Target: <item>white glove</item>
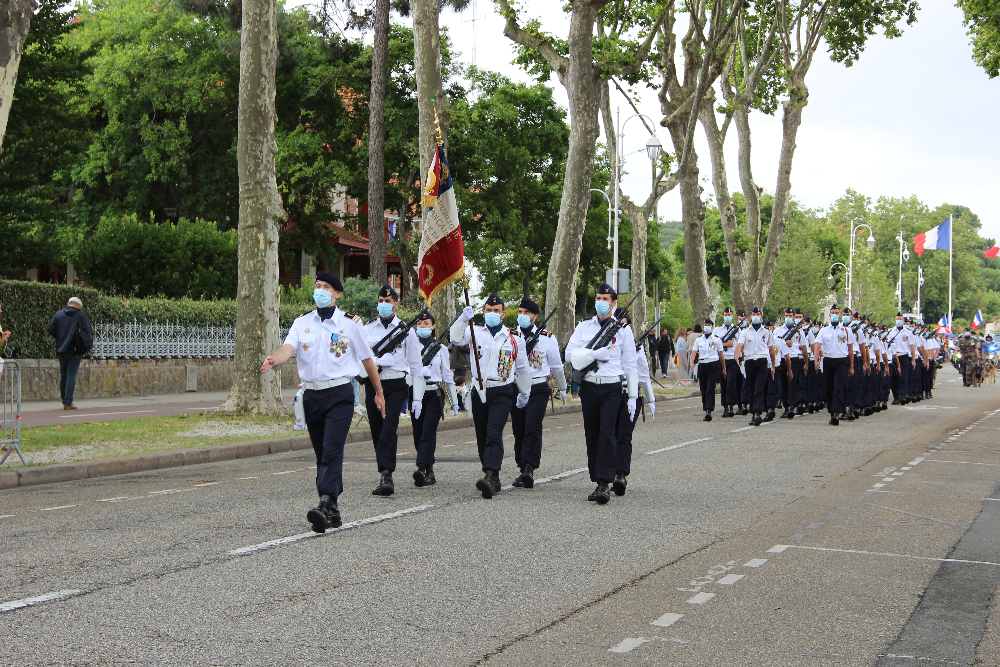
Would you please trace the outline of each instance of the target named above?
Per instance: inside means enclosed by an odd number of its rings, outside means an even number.
[[[636,413],[637,399],[635,398],[627,398],[627,408],[630,420],[634,421]]]
[[[430,368],[425,366],[423,369],[422,373],[422,377],[426,379],[430,379],[432,374],[432,373]]]
[[[602,347],[600,348],[592,350],[594,360],[599,361],[608,361],[611,357],[611,352],[610,348],[606,347]]]
[[[451,408],[454,417],[457,417],[459,413],[459,409],[457,405],[452,405]]]
[[[419,419],[421,414],[422,408],[422,401],[416,400],[412,402],[411,408],[414,419]]]
[[[462,312],[458,318],[463,322],[467,322],[471,321],[474,317],[474,311],[471,305],[464,307]]]
[[[529,400],[530,395],[523,393],[519,393],[516,400],[516,407],[519,409],[523,409],[527,404]]]
[[[560,394],[560,395],[562,402],[563,405],[566,405],[567,397],[567,391],[561,389]]]
[[[650,411],[651,421],[656,419],[655,418],[655,413],[656,409],[655,407],[655,403],[649,403],[648,406]]]

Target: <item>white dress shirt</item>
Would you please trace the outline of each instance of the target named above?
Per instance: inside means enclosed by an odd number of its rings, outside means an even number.
[[[528,358],[528,363],[531,369],[534,381],[545,380],[551,374],[564,374],[563,362],[560,356],[558,341],[551,333],[546,331],[539,337]],[[530,332],[538,331],[536,326],[532,324]],[[522,337],[525,331],[521,330]]]
[[[911,351],[910,347],[913,343],[912,334],[905,328],[897,328],[890,330],[887,337],[887,341],[892,341],[889,351],[889,356],[911,356]]]
[[[719,362],[719,352],[723,350],[721,339],[713,334],[702,335],[696,339],[692,350],[698,354],[698,365],[714,362]]]
[[[770,348],[775,344],[774,339],[773,332],[768,329],[762,325],[752,325],[740,332],[738,339],[738,343],[743,345],[742,352],[745,359],[761,359],[765,358],[770,359]]]
[[[637,354],[635,348],[635,340],[630,327],[622,327],[608,346],[612,357],[607,361],[597,361],[598,370],[589,372],[584,378],[626,376],[633,374],[638,375],[638,369]],[[576,328],[566,348],[565,354],[568,360],[573,349],[585,348],[601,329],[601,321],[595,316],[581,322]]]
[[[722,324],[713,330],[713,335],[716,335],[721,341],[723,337],[736,328],[735,324]],[[735,346],[738,339],[737,337],[733,337],[730,342],[733,344],[728,347],[723,347],[724,359],[728,360],[735,359]]]
[[[774,336],[778,341],[780,357],[789,356],[792,358],[798,358],[802,357],[801,346],[806,345],[804,336],[801,328],[794,334],[790,340],[786,341],[783,339],[794,326],[790,326],[783,324],[774,330]]]
[[[423,374],[427,384],[435,384],[443,382],[447,384],[454,384],[454,380],[453,373],[450,366],[450,358],[448,350],[446,346],[442,345],[426,366],[422,367],[426,372]],[[423,352],[420,353],[422,358]]]
[[[820,330],[816,337],[816,342],[820,344],[823,357],[836,358],[846,358],[848,355],[848,345],[855,343],[856,339],[851,331],[846,327],[839,323],[835,325],[831,324],[826,326]]]
[[[402,343],[393,350],[387,352],[376,360],[379,365],[380,374],[387,373],[410,373],[412,377],[420,377],[422,369],[421,359],[422,351],[422,346],[414,330],[411,327]],[[378,316],[364,327],[367,343],[372,348],[389,333],[393,331],[404,323],[398,317],[394,316],[387,326]],[[385,364],[382,360],[390,362]]]
[[[344,311],[335,308],[331,317],[323,322],[315,310],[298,317],[289,330],[284,343],[295,348],[298,375],[303,382],[318,382],[357,376],[360,362],[373,357],[361,325],[345,315]]]
[[[514,381],[516,375],[530,375],[531,373],[524,347],[524,340],[519,331],[501,325],[496,335],[491,334],[487,326],[467,323],[459,320],[452,326],[451,339],[456,346],[470,345],[470,357],[471,377],[475,380],[479,379],[474,354],[478,353],[480,357],[479,365],[485,375],[484,380],[507,384]],[[477,350],[473,350],[471,344],[473,329],[474,328]]]

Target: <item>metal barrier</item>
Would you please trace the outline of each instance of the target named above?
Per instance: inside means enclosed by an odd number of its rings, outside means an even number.
[[[96,359],[133,358],[232,357],[235,351],[235,325],[221,326],[187,326],[168,323],[144,323],[135,322],[127,324],[94,323],[93,328],[94,345],[90,355]],[[279,335],[282,341],[287,334],[287,328],[281,328]]]
[[[2,432],[2,440],[0,440],[0,453],[4,453],[0,460],[0,464],[4,463],[12,452],[17,452],[23,465],[27,463],[20,449],[21,388],[21,371],[19,363],[14,360],[1,360],[2,364],[2,378],[0,382],[3,391]]]

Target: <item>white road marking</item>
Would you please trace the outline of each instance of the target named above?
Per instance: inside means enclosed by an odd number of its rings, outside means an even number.
[[[745,575],[739,574],[730,574],[723,577],[717,581],[718,584],[723,585],[732,585],[736,583],[746,576]]]
[[[904,554],[898,554],[855,550],[815,547],[802,546],[796,545],[779,545],[785,548],[789,548],[815,550],[829,552],[901,558],[927,561],[990,565],[1000,567],[1000,563],[995,562],[945,558],[924,557]]]
[[[629,652],[652,640],[644,638],[627,638],[611,649],[609,651],[613,653],[618,653],[620,654]]]
[[[883,482],[891,482],[895,480],[895,478],[893,477],[887,477],[882,479]]]
[[[578,468],[548,477],[535,480],[536,485],[564,479],[587,471],[589,468]]]
[[[14,515],[0,515],[0,519],[5,518],[10,518],[16,516]]]
[[[717,595],[713,593],[700,592],[688,599],[686,602],[690,604],[702,605],[714,598]]]
[[[337,528],[327,530],[325,534],[330,534],[387,521],[411,514],[425,511],[431,509],[435,505],[422,505],[394,512],[347,523]],[[278,539],[226,552],[226,556],[238,556],[304,540],[325,535],[320,533],[310,532]]]
[[[744,567],[758,568],[767,563],[769,559],[756,558],[751,560],[744,564]]]
[[[78,506],[74,504],[73,505],[69,505],[52,507],[40,509],[39,511],[52,511],[70,508]]]
[[[778,554],[782,553],[790,547],[790,545],[776,545],[768,550],[767,549],[767,553],[773,553]]]
[[[655,450],[644,453],[647,455],[652,455],[685,447],[702,442],[713,440],[713,437],[706,437],[708,438],[703,438]]]
[[[167,489],[158,491],[150,492],[146,495],[165,495],[184,492],[193,490],[191,489]]]
[[[884,483],[877,483],[872,485],[876,488],[881,488],[886,486],[886,484]]]
[[[441,447],[443,448],[454,447],[457,445],[453,444],[451,445],[447,445]]]
[[[255,476],[253,477],[248,477],[238,478],[238,480],[246,480],[257,479],[259,478]]]
[[[662,627],[668,627],[674,624],[684,616],[683,614],[673,613],[668,612],[656,620],[649,623],[652,625]]]
[[[105,499],[101,499],[97,501],[99,502],[115,502],[123,500],[130,498],[126,496],[122,496],[120,497],[116,497]]]
[[[78,418],[98,416],[118,415],[125,414],[151,413],[156,411],[150,410],[141,410],[137,411],[126,411],[118,412],[96,413],[80,413],[72,415],[60,416],[61,419],[72,418]]]
[[[748,426],[731,431],[731,433],[735,433],[754,429],[756,427],[752,426]]]
[[[1000,466],[1000,464],[996,464],[976,462],[957,461],[941,460],[927,459],[928,462],[933,462],[952,463],[957,464],[978,465],[982,465],[994,467]]]
[[[67,589],[32,597],[0,604],[0,613],[30,606],[36,604],[53,600],[66,598],[83,592],[79,590],[69,590]]]
[[[192,485],[195,487],[204,487],[208,486],[221,484],[221,482],[212,482],[208,483],[204,483]]]
[[[280,475],[289,474],[297,472],[296,470],[288,470],[290,471],[286,471],[271,473],[273,475]]]

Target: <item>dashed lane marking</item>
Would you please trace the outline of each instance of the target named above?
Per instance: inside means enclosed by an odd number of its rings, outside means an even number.
[[[987,561],[982,561],[948,558],[942,558],[926,557],[911,555],[843,549],[804,546],[798,545],[776,545],[767,551],[770,553],[782,553],[788,549],[801,549],[827,552],[851,554],[899,558],[926,561],[984,565],[988,565],[1000,567],[1000,563]]]
[[[762,566],[768,562],[768,559],[756,558],[751,560],[744,564],[744,567],[758,568]]]
[[[48,511],[52,511],[71,508],[78,506],[74,504],[72,505],[68,505],[60,506],[45,508],[38,510],[44,512]]]
[[[653,455],[689,446],[695,444],[712,440],[715,438],[711,437],[707,437],[682,443],[675,445],[651,451],[644,453],[647,455]]]
[[[32,597],[0,604],[0,613],[22,608],[49,601],[67,598],[81,593],[83,591],[77,590],[71,590],[67,589]]]
[[[271,473],[273,475],[282,475],[289,474],[297,472],[296,470],[290,470],[286,471]]]
[[[616,646],[611,648],[609,652],[616,653],[628,653],[643,644],[654,640],[647,638],[626,638]]]
[[[98,500],[97,502],[117,502],[128,499],[130,498],[127,496],[122,496],[120,497],[116,497]]]
[[[730,574],[723,577],[716,582],[721,585],[732,585],[736,583],[746,576],[745,575],[739,574]]]
[[[669,612],[649,624],[660,627],[668,627],[674,624],[684,616],[683,614],[673,613],[669,613]]]
[[[713,593],[701,592],[688,599],[686,602],[690,604],[701,605],[706,603],[712,599],[717,595]]]
[[[238,480],[246,480],[259,479],[259,478],[255,476],[250,476],[252,477],[246,477],[238,478]]]
[[[206,483],[202,483],[193,485],[195,487],[203,487],[222,484],[220,483],[222,482],[210,482]]]

